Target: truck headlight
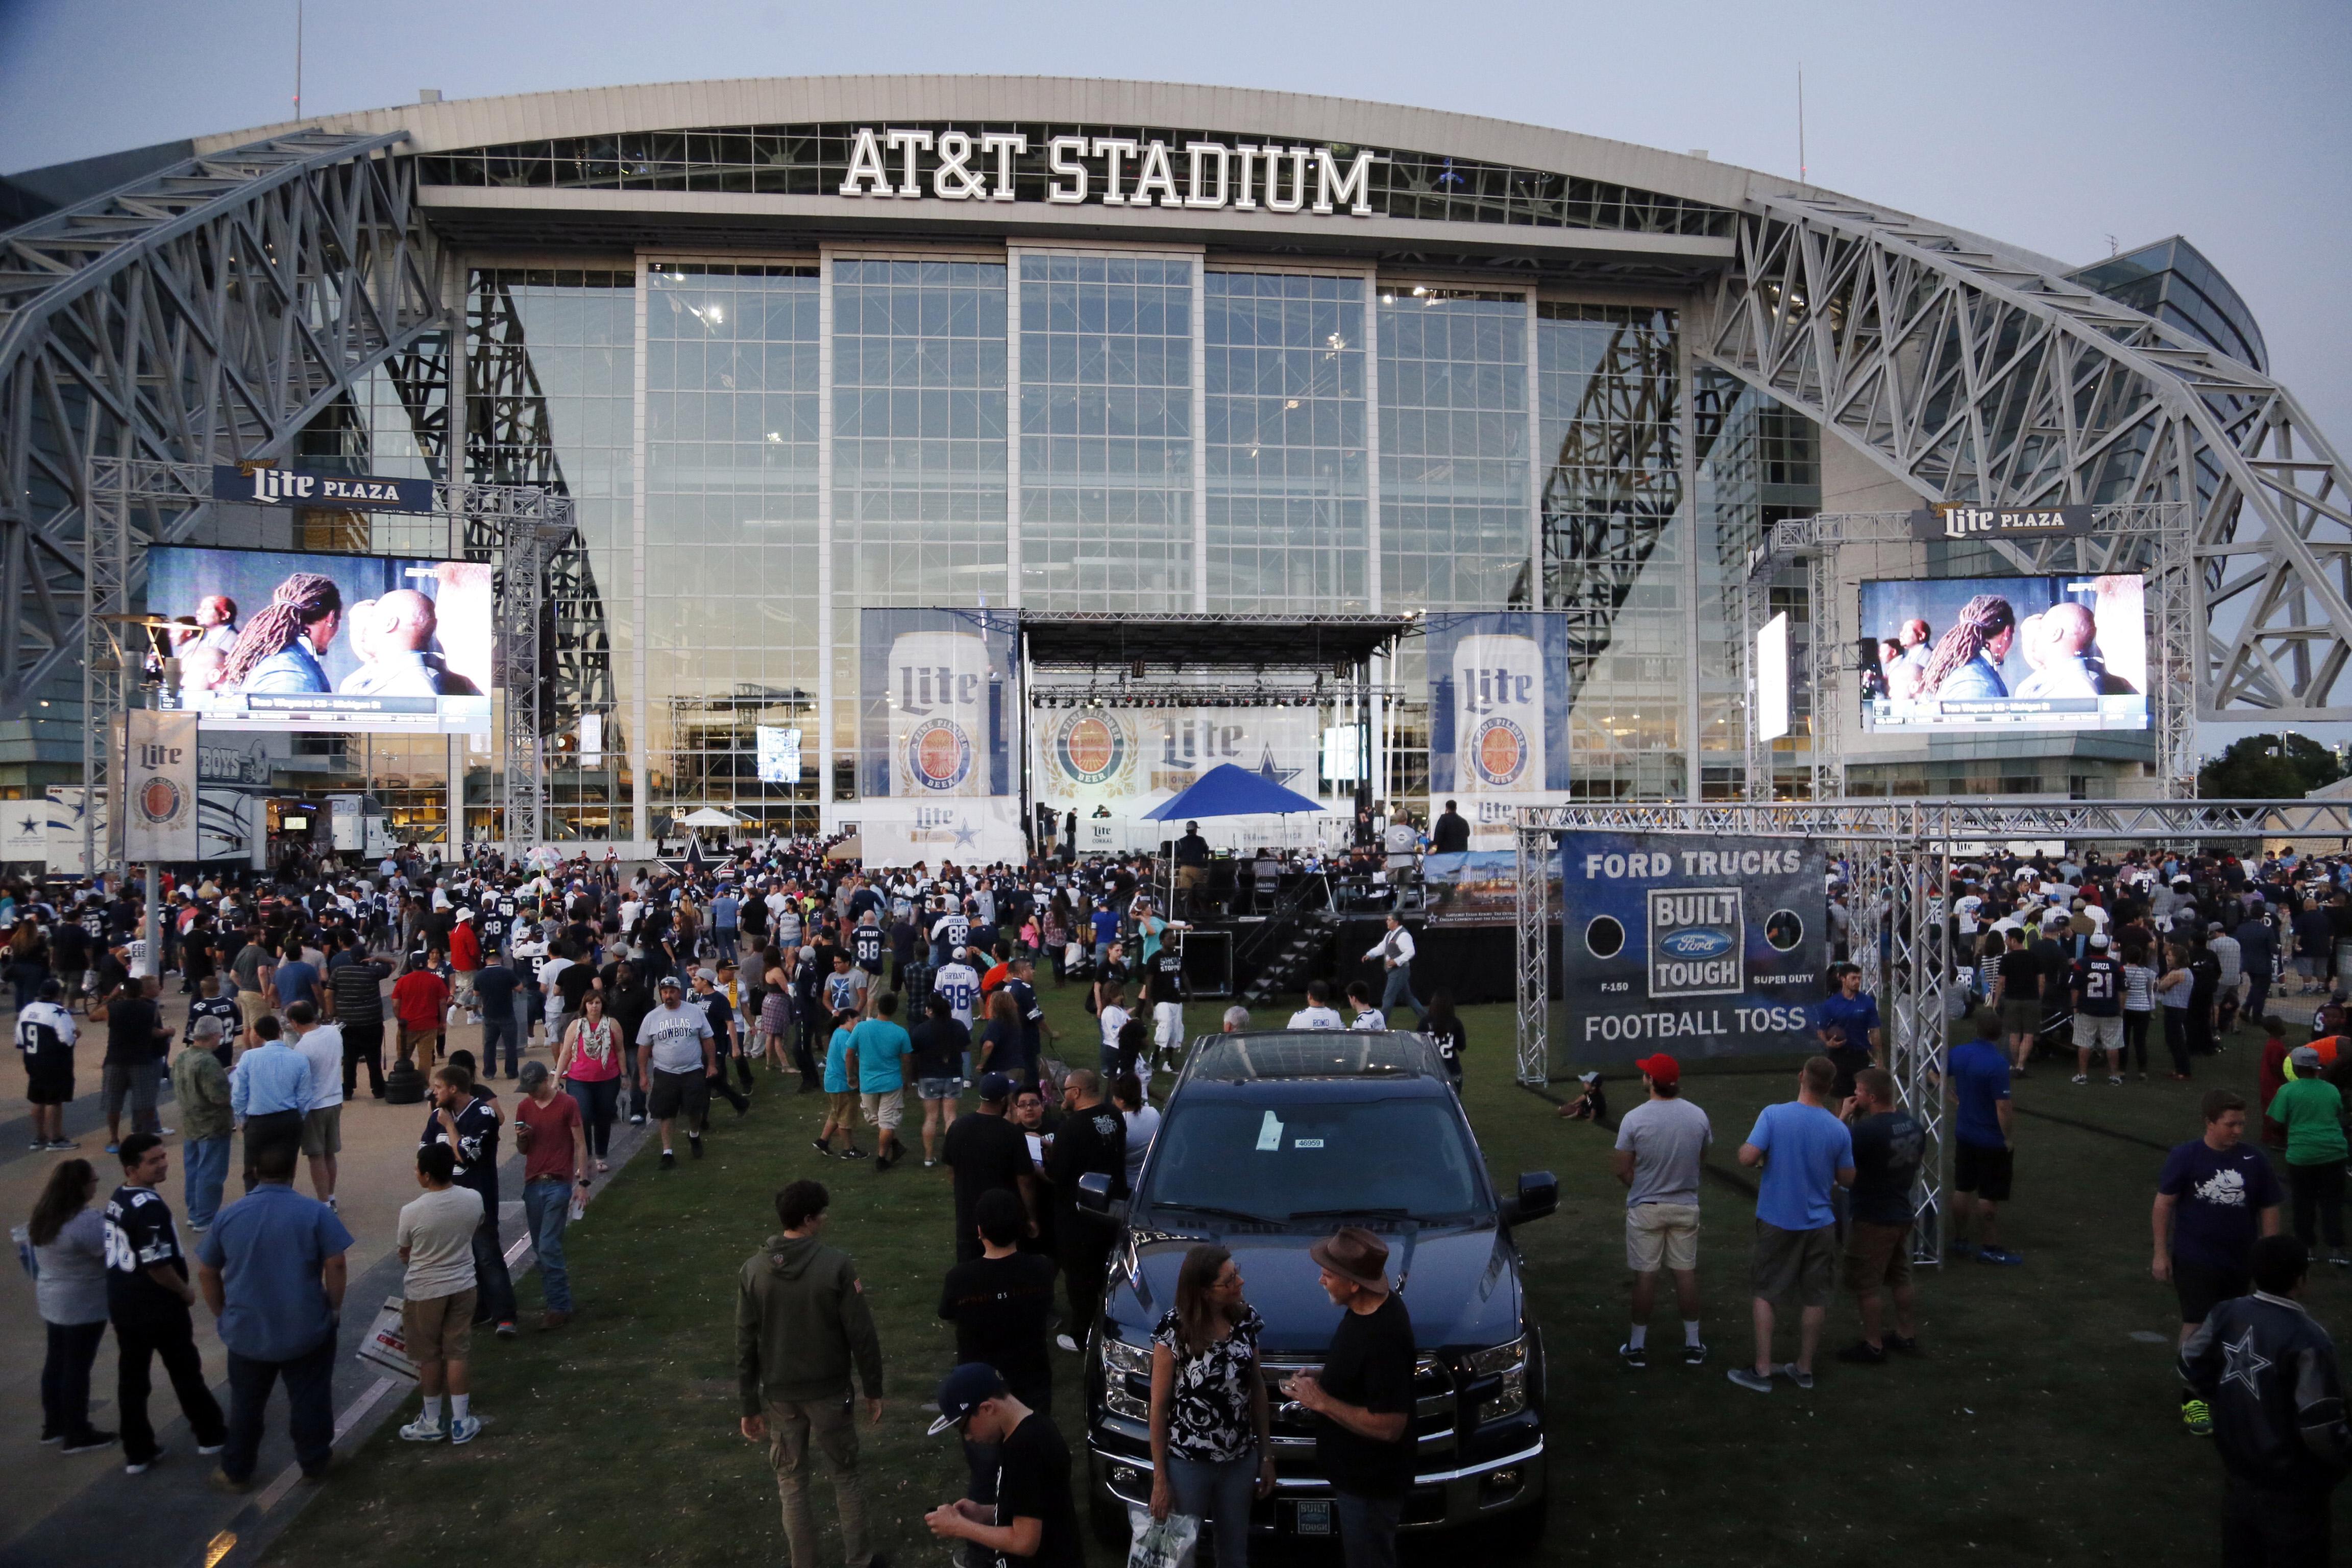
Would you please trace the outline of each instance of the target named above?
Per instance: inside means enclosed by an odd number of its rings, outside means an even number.
[[[1474,1378],[1499,1377],[1500,1386],[1480,1401],[1475,1418],[1481,1424],[1517,1414],[1527,1407],[1527,1339],[1524,1335],[1517,1340],[1469,1354],[1463,1363],[1465,1373]]]
[[[1142,1380],[1147,1390],[1151,1373],[1152,1350],[1129,1344],[1107,1332],[1099,1339],[1101,1365],[1104,1377],[1106,1405],[1113,1414],[1135,1421],[1150,1420],[1149,1394],[1137,1394],[1128,1383],[1130,1378]]]

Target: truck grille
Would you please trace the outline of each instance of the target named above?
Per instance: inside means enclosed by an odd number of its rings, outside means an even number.
[[[1454,1376],[1444,1363],[1426,1355],[1416,1360],[1413,1381],[1414,1412],[1412,1427],[1417,1441],[1416,1469],[1444,1468],[1439,1462],[1455,1451],[1459,1405]],[[1260,1363],[1269,1398],[1271,1436],[1278,1475],[1311,1475],[1316,1418],[1308,1412],[1285,1399],[1279,1384],[1296,1371],[1320,1371],[1321,1361],[1311,1357],[1263,1355]]]

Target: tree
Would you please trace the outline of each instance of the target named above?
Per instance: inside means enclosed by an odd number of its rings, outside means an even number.
[[[2290,732],[2285,735],[2284,755],[2278,734],[2259,734],[2244,737],[2230,744],[2220,756],[2205,763],[2199,773],[2199,795],[2205,798],[2242,799],[2299,799],[2313,789],[2347,776],[2347,768],[2341,756],[2308,737]]]

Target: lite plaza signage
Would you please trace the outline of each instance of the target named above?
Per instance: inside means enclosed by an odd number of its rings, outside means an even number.
[[[1057,135],[1045,142],[1048,204],[1273,212],[1374,216],[1370,193],[1373,152],[1352,150],[1337,156],[1331,148],[1191,141],[1175,147],[1161,140],[1123,136]],[[1031,151],[1024,133],[866,127],[856,132],[847,173],[837,192],[844,197],[1010,202],[1015,199],[1013,159]]]

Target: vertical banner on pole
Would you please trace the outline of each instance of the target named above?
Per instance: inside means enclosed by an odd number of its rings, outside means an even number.
[[[870,608],[860,611],[860,816],[867,865],[1020,860],[1025,852],[1012,751],[1016,726],[1013,622],[1010,616],[980,609]]]
[[[127,713],[127,764],[123,770],[123,858],[134,864],[191,861],[198,858],[197,715],[141,709]]]
[[[1567,620],[1562,613],[1503,611],[1433,616],[1425,628],[1430,723],[1429,779],[1433,806],[1453,796],[1462,799],[1478,848],[1508,849],[1513,810],[1558,799],[1570,786]]]

